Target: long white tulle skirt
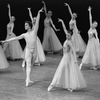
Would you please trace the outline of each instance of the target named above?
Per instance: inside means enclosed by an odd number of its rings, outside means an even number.
[[[98,41],[97,42],[97,38],[96,40],[93,36],[93,38],[88,40],[88,42],[85,53],[84,54],[82,61],[83,64],[92,64],[90,65],[95,66],[100,65],[100,45]]]
[[[36,63],[40,62],[44,62],[46,59],[43,49],[42,45],[39,38],[37,36],[37,56],[35,61]]]
[[[6,58],[3,50],[1,46],[0,47],[0,69],[4,69],[9,67],[9,64]]]
[[[49,26],[47,27],[45,27],[44,32],[43,45],[44,52],[45,51],[57,51],[62,49],[62,45],[59,40],[57,36],[56,35],[56,34],[53,29]]]
[[[81,52],[79,53],[85,52],[86,46],[85,42],[84,41],[79,33],[76,32],[78,31],[73,31],[72,39],[72,43],[74,48],[76,52]]]
[[[74,62],[74,58],[73,54],[69,53],[68,54],[64,54],[64,55],[61,60],[61,61],[56,71],[53,79],[51,85],[53,85],[55,87],[61,87],[67,89],[73,89],[73,90],[81,88],[85,88],[87,86],[86,83],[86,82],[83,76],[81,71],[79,69],[78,65]]]
[[[6,57],[10,57],[12,59],[21,59],[23,57],[21,56],[23,51],[22,52],[22,48],[18,40],[15,40],[13,41],[8,42],[3,45],[3,49],[5,53]],[[10,37],[9,35],[7,38],[7,39],[11,39],[10,38],[16,37],[16,36],[13,32]]]

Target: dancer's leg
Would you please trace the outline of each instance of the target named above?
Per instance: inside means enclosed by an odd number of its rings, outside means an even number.
[[[31,66],[32,54],[30,50],[27,50],[26,53],[26,57],[27,55],[26,60],[26,86],[29,86],[30,83],[34,83],[30,80]]]

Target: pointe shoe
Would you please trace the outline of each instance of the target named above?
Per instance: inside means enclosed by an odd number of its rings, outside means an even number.
[[[42,64],[38,63],[34,63],[35,66],[40,66]]]
[[[50,85],[47,90],[49,92],[53,87],[53,85]]]
[[[22,65],[23,69],[25,66],[25,64],[23,62]]]
[[[73,90],[71,89],[67,89],[68,91],[73,92]]]
[[[31,81],[26,81],[26,87],[27,87],[35,82]]]
[[[22,65],[23,69],[25,66],[23,63]]]

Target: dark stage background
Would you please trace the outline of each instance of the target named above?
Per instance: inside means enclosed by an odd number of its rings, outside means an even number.
[[[62,28],[61,23],[58,23],[58,19],[56,18],[62,18],[64,21],[66,25],[66,28],[69,29],[69,22],[71,17],[70,16],[69,11],[68,13],[68,8],[64,6],[64,3],[67,2],[70,6],[73,12],[76,12],[78,14],[77,21],[77,26],[81,33],[80,33],[82,37],[85,41],[87,44],[88,36],[87,32],[89,28],[89,22],[88,9],[87,11],[89,4],[92,8],[93,22],[95,19],[98,23],[97,32],[98,30],[98,36],[100,32],[99,26],[100,28],[99,22],[100,24],[100,0],[43,0],[46,2],[47,10],[52,10],[53,14],[52,19],[56,27],[60,29],[62,31],[56,32],[56,33],[58,37],[62,44],[65,40],[66,38]],[[11,6],[11,12],[14,17],[15,15],[16,20],[15,23],[14,32],[17,36],[25,32],[24,27],[24,23],[26,20],[30,20],[30,17],[29,17],[27,8],[29,7],[33,8],[32,9],[33,16],[36,16],[38,11],[44,5],[41,2],[41,0],[0,0],[0,40],[4,40],[6,37],[7,32],[6,31],[6,26],[9,21],[8,12],[7,4],[9,3]],[[40,24],[39,28],[38,35],[42,43],[43,38],[43,34],[44,24],[45,14],[43,13],[41,13]],[[24,40],[20,40],[22,47],[26,46],[25,45],[25,41]]]

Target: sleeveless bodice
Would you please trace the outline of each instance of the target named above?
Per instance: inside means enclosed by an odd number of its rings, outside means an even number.
[[[47,19],[44,20],[44,25],[45,27],[49,27],[50,25],[50,19],[45,18]]]

